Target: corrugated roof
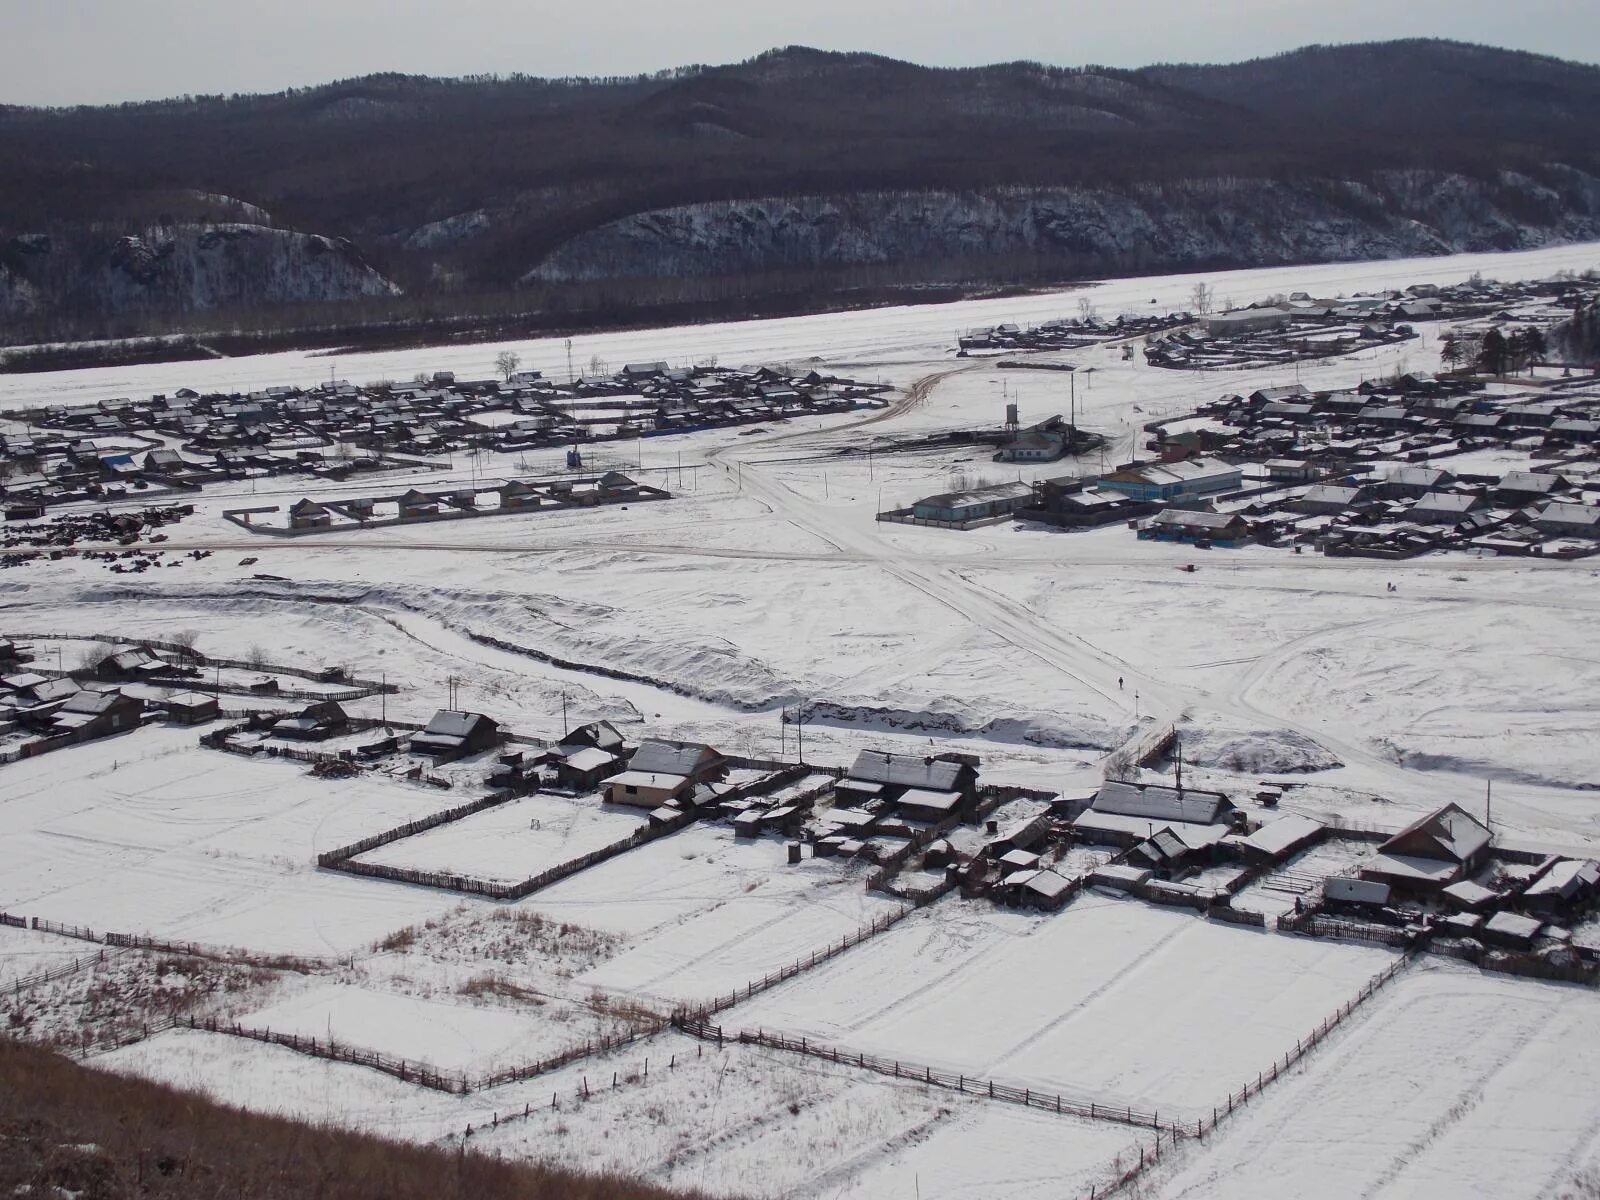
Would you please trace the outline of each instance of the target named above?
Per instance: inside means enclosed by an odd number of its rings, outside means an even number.
[[[1107,780],[1101,786],[1092,805],[1093,811],[1156,821],[1181,821],[1213,825],[1231,805],[1222,793],[1188,789],[1180,790],[1162,785]]]
[[[689,777],[697,772],[705,759],[715,757],[716,753],[708,746],[691,743],[676,745],[659,741],[647,741],[642,743],[629,762],[629,772],[662,773]]]
[[[871,750],[860,751],[848,775],[853,779],[889,785],[925,789],[938,792],[947,792],[957,788],[962,764],[948,760],[930,759]]]

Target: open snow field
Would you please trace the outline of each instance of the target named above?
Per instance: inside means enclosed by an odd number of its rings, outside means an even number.
[[[387,677],[400,693],[350,704],[352,713],[425,722],[457,683],[461,705],[541,738],[591,719],[757,757],[795,756],[795,729],[780,713],[808,703],[807,762],[847,764],[861,748],[978,753],[986,780],[1085,794],[1132,731],[1179,723],[1192,779],[1241,796],[1264,778],[1291,785],[1282,808],[1391,828],[1447,801],[1473,802],[1493,777],[1496,831],[1512,842],[1568,851],[1600,846],[1599,671],[1588,648],[1600,609],[1594,566],[1452,555],[1391,563],[1145,544],[1117,526],[1083,535],[1003,525],[962,532],[877,523],[875,513],[944,490],[1099,470],[1141,452],[1144,424],[1230,393],[1294,382],[1285,368],[1205,373],[1154,369],[1112,346],[1046,357],[1078,364],[1076,377],[952,356],[954,329],[1072,315],[1077,293],[579,337],[574,359],[803,363],[897,386],[888,409],[640,441],[615,450],[672,502],[275,540],[222,521],[223,509],[374,490],[298,478],[207,488],[161,548],[182,567],[126,577],[70,556],[0,572],[0,631],[160,637],[193,633],[202,651]],[[487,761],[455,764],[449,794],[386,777],[316,780],[301,766],[200,750],[194,729],[156,728],[0,767],[0,910],[274,954],[336,956],[347,964],[227,998],[253,1024],[327,1037],[476,1074],[632,1026],[645,1014],[722,995],[817,951],[899,906],[864,887],[866,868],[823,859],[788,865],[782,842],[704,824],[641,846],[510,906],[315,869],[315,854],[480,795]],[[477,1145],[742,1196],[1074,1197],[1104,1186],[1148,1134],[998,1105],[791,1055],[664,1034],[505,1089],[459,1097],[227,1035],[173,1031],[98,1058],[103,1065],[208,1090],[232,1102],[437,1142],[473,1126]],[[1389,951],[1262,934],[1088,891],[1055,917],[1004,912],[954,897],[717,1018],[1036,1089],[1196,1118],[1268,1066],[1391,961]],[[1600,1157],[1596,996],[1431,964],[1404,972],[1341,1030],[1201,1146],[1187,1146],[1142,1185],[1165,1197],[1543,1197]],[[0,410],[165,392],[409,376],[436,368],[484,378],[500,348],[564,378],[566,347],[547,340],[329,358],[305,354],[0,378]],[[1600,245],[1519,254],[1110,281],[1087,289],[1102,315],[1185,306],[1197,280],[1239,303],[1298,289],[1321,295],[1485,275],[1524,279],[1600,265]],[[370,853],[372,861],[513,880],[625,835],[642,817],[536,796]],[[1029,422],[1072,410],[1109,445],[1077,462],[1001,466],[970,445],[917,450],[919,436],[998,423],[1009,399]],[[1320,388],[1439,365],[1437,323],[1418,341],[1300,366],[1299,381]],[[385,475],[385,492],[528,474],[546,458],[492,454],[436,472]],[[0,985],[87,949],[0,927]],[[1290,873],[1349,864],[1345,846],[1311,851]],[[1277,915],[1293,898],[1255,885],[1240,904]]]
[[[1193,1120],[1241,1086],[1348,1000],[1393,958],[1387,951],[1262,934],[1131,901],[1103,899],[1090,892],[1058,914],[1041,918],[944,902],[882,934],[866,953],[845,955],[717,1018],[730,1030],[763,1028],[897,1060],[1109,1105],[1125,1105]]]
[[[1586,990],[1486,975],[1452,965],[1432,964],[1402,973],[1346,1028],[1220,1129],[1206,1150],[1191,1149],[1173,1160],[1147,1194],[1166,1200],[1198,1200],[1226,1194],[1232,1200],[1277,1200],[1293,1180],[1293,1193],[1308,1200],[1344,1200],[1355,1195],[1378,1200],[1427,1200],[1441,1196],[1526,1200],[1554,1196],[1600,1149],[1600,1065],[1593,1051],[1600,1033],[1600,998]]]

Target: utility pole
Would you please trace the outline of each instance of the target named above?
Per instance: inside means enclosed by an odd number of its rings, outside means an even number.
[[[575,383],[575,376],[573,368],[572,355],[572,340],[568,337],[565,341],[565,346],[569,376],[569,385]]]
[[[1486,778],[1486,827],[1492,829],[1492,780]]]
[[[380,717],[382,725],[387,729],[386,704],[387,693],[386,684],[386,671],[380,674]]]
[[[804,705],[803,700],[796,708],[798,759],[800,764],[804,766],[803,734],[804,720]]]
[[[569,732],[568,715],[568,698],[567,694],[564,690],[561,694],[562,704],[563,728],[563,737],[565,738]]]

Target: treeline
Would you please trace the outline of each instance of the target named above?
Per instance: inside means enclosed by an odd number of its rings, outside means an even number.
[[[345,1200],[693,1200],[697,1197],[614,1177],[590,1175],[432,1147],[393,1143],[373,1136],[253,1114],[215,1103],[198,1094],[87,1068],[39,1048],[0,1037],[0,1196],[76,1196],[91,1200],[198,1200],[224,1196],[240,1200],[300,1200],[304,1197],[335,1196]]]

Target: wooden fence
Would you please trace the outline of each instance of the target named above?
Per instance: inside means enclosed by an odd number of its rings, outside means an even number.
[[[1238,1091],[1229,1094],[1222,1105],[1215,1107],[1209,1120],[1202,1117],[1192,1127],[1192,1136],[1202,1139],[1215,1130],[1217,1125],[1262,1091],[1319,1044],[1340,1024],[1411,962],[1413,954],[1398,958],[1365,985],[1360,993],[1327,1018],[1307,1037],[1298,1041],[1294,1048]],[[1160,1160],[1162,1149],[1159,1139],[1153,1152],[1141,1152],[1139,1163],[1131,1166],[1103,1187],[1092,1186],[1087,1200],[1105,1200],[1133,1183]]]
[[[75,958],[69,962],[60,966],[16,979],[6,988],[0,988],[0,992],[9,989],[14,997],[34,987],[78,974],[107,960],[103,950],[82,958]]]
[[[697,1018],[678,1021],[678,1027],[691,1036],[720,1044],[729,1041],[797,1053],[925,1085],[1062,1114],[1121,1123],[1163,1131],[1177,1137],[1198,1136],[1198,1125],[1171,1121],[1163,1122],[1156,1111],[1147,1112],[1124,1105],[1099,1103],[1007,1084],[992,1079],[955,1074],[925,1066],[879,1057],[764,1030],[725,1032],[722,1026]]]
[[[267,955],[238,948],[187,942],[175,942],[146,935],[112,932],[98,932],[86,927],[58,923],[41,918],[32,918],[29,924],[34,930],[123,949],[135,949],[279,970],[307,971],[332,969],[349,963],[350,959],[281,955]]]
[[[367,877],[500,900],[518,900],[581,871],[651,841],[684,828],[698,819],[694,812],[683,813],[669,821],[644,826],[623,839],[552,867],[516,883],[503,883],[464,876],[354,861],[354,856],[492,806],[514,797],[509,793],[497,793],[479,801],[407,825],[416,826],[411,833],[388,832],[318,856],[318,867]]]
[[[1215,1107],[1209,1123],[1202,1119],[1198,1127],[1200,1136],[1211,1131],[1219,1122],[1260,1092],[1322,1041],[1358,1008],[1375,994],[1413,961],[1414,953],[1398,957],[1364,986],[1357,996],[1343,1005],[1314,1029],[1306,1038],[1298,1040],[1295,1047],[1265,1071],[1258,1074],[1257,1080],[1248,1082],[1239,1091],[1229,1094],[1223,1106]]]
[[[463,1072],[447,1072],[424,1061],[400,1058],[357,1046],[342,1044],[332,1037],[323,1039],[190,1015],[169,1017],[141,1027],[139,1032],[80,1046],[82,1055],[119,1048],[173,1029],[187,1029],[247,1039],[280,1047],[323,1060],[364,1067],[428,1089],[461,1096],[530,1079],[582,1059],[607,1052],[656,1035],[670,1027],[664,1021],[620,1034],[591,1039],[556,1054],[475,1078]]]
[[[1280,932],[1316,938],[1366,943],[1396,948],[1409,948],[1419,943],[1420,935],[1400,928],[1344,920],[1313,912],[1289,913],[1278,918],[1277,928]]]
[[[888,929],[917,909],[909,905],[892,912],[884,914],[852,933],[807,956],[732,991],[695,1007],[679,1009],[672,1020],[676,1026],[684,1021],[702,1021],[710,1015],[738,1004],[852,948]]]

